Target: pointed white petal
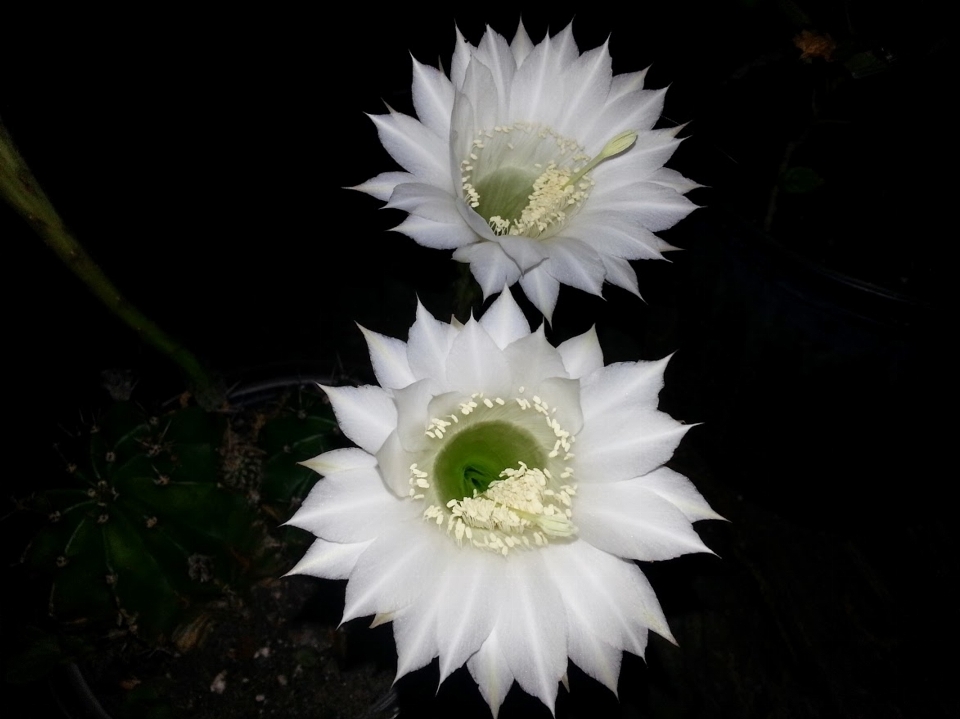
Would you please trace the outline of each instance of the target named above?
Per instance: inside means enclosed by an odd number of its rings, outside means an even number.
[[[653,128],[662,113],[666,89],[654,91],[640,90],[615,98],[608,98],[607,104],[600,112],[596,120],[593,131],[595,137],[609,139],[626,129],[645,134]],[[613,82],[615,86],[620,76],[616,76]]]
[[[494,630],[476,653],[467,661],[467,666],[472,676],[477,683],[483,697],[490,707],[493,717],[497,718],[499,710],[513,682],[514,678],[503,652],[497,630]]]
[[[594,484],[579,483],[577,499],[577,524],[581,538],[598,548],[617,556],[644,561],[653,561],[669,559],[689,553],[710,552],[694,530],[689,520],[672,503],[645,489],[638,479],[619,482]]]
[[[449,79],[441,72],[435,68],[421,64],[414,57],[412,92],[415,111],[420,121],[440,138],[449,136],[452,110],[454,98],[454,89]]]
[[[636,274],[628,261],[618,258],[602,255],[601,258],[604,264],[606,271],[606,281],[609,283],[625,289],[638,297],[641,297],[638,286]]]
[[[447,537],[427,526],[418,517],[386,529],[363,553],[358,560],[347,586],[343,622],[357,617],[400,610],[417,602],[437,584],[442,567],[435,560],[436,554],[446,548]],[[409,506],[417,506],[410,501]]]
[[[601,421],[585,418],[584,426],[577,438],[576,449],[578,482],[582,484],[615,482],[640,476],[654,470],[670,459],[685,434],[691,427],[678,422],[661,411],[612,413]]]
[[[616,75],[613,79],[608,97],[608,103],[613,101],[626,94],[643,88],[644,82],[648,69],[644,70]]]
[[[394,392],[394,399],[397,409],[398,416],[397,433],[400,443],[407,451],[416,452],[424,446],[425,431],[430,419],[429,410],[429,405],[433,397],[439,393],[439,383],[432,379],[428,378],[416,382],[404,388]]]
[[[452,180],[447,162],[446,139],[442,139],[414,118],[398,113],[392,112],[387,115],[368,115],[376,125],[381,143],[390,155],[406,170],[414,175],[422,182],[444,188],[452,188]]]
[[[648,182],[637,183],[629,197],[603,197],[603,207],[612,212],[621,212],[654,233],[670,228],[698,207],[684,196],[667,187]]]
[[[548,125],[553,118],[544,116],[544,108],[553,108],[546,111],[556,113],[560,110],[555,107],[555,103],[545,97],[556,84],[556,65],[551,50],[551,41],[546,37],[543,42],[536,46],[525,59],[515,75],[511,91],[511,111],[510,122],[536,120]]]
[[[510,670],[523,690],[539,699],[553,712],[560,679],[567,669],[567,626],[563,599],[547,574],[541,552],[515,552],[506,565],[504,573],[510,600],[501,612],[497,635]]]
[[[537,331],[515,341],[505,349],[504,354],[510,365],[514,386],[526,386],[531,392],[536,393],[545,378],[556,377],[566,377],[567,373],[560,354],[545,338],[543,324]],[[579,407],[579,386],[577,386],[575,400]]]
[[[570,377],[579,379],[598,371],[603,367],[603,355],[596,332],[596,327],[592,326],[587,332],[567,340],[559,345],[557,349],[561,356],[564,365]]]
[[[580,241],[594,249],[602,259],[604,255],[628,260],[643,259],[662,259],[662,255],[658,247],[660,243],[658,238],[650,231],[624,218],[620,221],[614,220],[599,206],[577,218],[563,234]]]
[[[414,215],[410,215],[399,225],[392,230],[404,234],[423,246],[435,249],[455,249],[478,241],[477,237],[471,229],[463,224],[459,216],[452,222],[439,222]]]
[[[482,392],[493,394],[503,394],[508,390],[511,384],[510,368],[503,352],[479,323],[471,319],[453,342],[447,358],[446,373],[447,382],[450,389],[457,389],[467,394]]]
[[[557,123],[560,132],[569,136],[576,136],[590,143],[596,143],[595,147],[587,146],[588,153],[597,153],[611,138],[602,138],[591,134],[593,119],[596,115],[596,108],[604,106],[612,78],[612,63],[607,43],[603,45],[581,55],[564,74],[565,96],[562,103],[565,113]]]
[[[605,415],[625,409],[632,410],[638,407],[653,409],[657,407],[659,394],[664,385],[664,375],[670,356],[655,361],[624,362],[607,365],[585,379],[582,390],[582,404],[585,417],[588,422],[596,420],[601,421]]]
[[[520,270],[516,263],[505,254],[499,245],[493,242],[480,242],[459,248],[453,254],[453,259],[470,264],[471,271],[483,291],[484,299],[501,291],[518,280],[520,276]]]
[[[570,237],[557,236],[548,241],[550,258],[544,265],[545,270],[562,284],[566,284],[596,295],[600,295],[605,272],[600,256],[586,244]]]
[[[497,106],[501,117],[505,117],[509,102],[509,92],[516,69],[516,62],[509,46],[505,38],[488,27],[482,38],[474,57],[484,64],[489,70],[496,88]]]
[[[462,87],[466,70],[469,63],[473,46],[467,42],[457,27],[456,29],[456,40],[454,52],[451,63],[451,71],[450,76],[452,85],[457,89]]]
[[[453,548],[458,556],[451,557],[444,579],[443,589],[437,599],[440,605],[438,619],[440,674],[441,682],[477,652],[490,635],[499,616],[500,604],[491,601],[491,587],[507,561],[502,557],[486,552],[477,552],[468,547],[463,549]]]
[[[668,187],[681,194],[685,194],[690,191],[704,186],[685,177],[676,171],[665,167],[662,167],[650,177],[648,181]]]
[[[348,544],[341,544],[327,541],[323,539],[316,539],[301,559],[285,576],[300,574],[330,579],[344,579],[348,578],[359,557],[373,540]]]
[[[392,399],[382,388],[374,386],[348,387],[329,387],[320,385],[331,401],[338,424],[345,435],[361,448],[372,454],[377,452],[388,435],[396,428],[397,422],[396,409]]]
[[[552,401],[548,402],[556,410],[554,417],[560,424],[562,429],[576,435],[581,431],[583,424],[583,418],[579,400],[580,394],[580,381],[576,379],[568,379],[560,377],[551,377],[539,382],[539,391],[544,398],[550,397]]]
[[[494,240],[515,263],[519,266],[522,271],[526,271],[538,265],[550,256],[550,249],[542,241],[525,237],[504,235],[495,237]]]
[[[388,436],[376,457],[379,471],[387,488],[399,498],[408,498],[410,487],[409,480],[411,475],[410,466],[418,460],[419,454],[408,451],[402,444],[396,431]]]
[[[530,327],[522,311],[517,304],[509,288],[505,287],[503,291],[484,313],[479,322],[492,338],[499,348],[503,349],[513,342],[530,334]]]
[[[374,456],[358,448],[345,448],[332,450],[300,463],[324,476],[340,471],[364,468],[374,468],[377,463]]]
[[[371,179],[359,185],[349,188],[355,190],[369,194],[382,201],[387,201],[399,184],[411,182],[417,182],[417,179],[412,173],[395,171],[382,173]]]
[[[551,322],[553,312],[555,308],[559,292],[559,282],[546,271],[541,265],[520,276],[519,282],[525,294],[539,311],[543,314],[548,323]]]
[[[433,378],[440,383],[444,383],[446,358],[456,333],[450,325],[436,320],[418,300],[418,305],[416,319],[409,333],[407,348],[409,364],[414,375],[417,379]]]
[[[399,499],[388,491],[377,469],[359,469],[332,474],[317,482],[295,515],[289,520],[288,524],[310,531],[316,535],[333,542],[348,543],[364,541],[375,538],[385,527],[417,514],[416,507],[410,502]]]
[[[395,614],[393,621],[393,629],[397,652],[397,679],[428,664],[438,655],[437,631],[436,623],[440,602],[427,592],[421,601],[406,607]]]
[[[415,381],[407,359],[407,349],[406,342],[371,331],[359,325],[368,346],[374,373],[378,382],[384,388],[396,389],[404,387]]]
[[[450,224],[461,222],[461,217],[456,205],[456,200],[447,189],[442,189],[426,183],[415,182],[399,185],[391,196],[385,207],[403,210],[433,221]]]
[[[713,510],[688,478],[666,467],[662,467],[639,478],[639,484],[647,490],[656,494],[676,506],[690,522],[708,519],[724,519]]]
[[[534,46],[525,29],[521,20],[518,25],[516,33],[510,45],[511,52],[513,53],[517,68],[519,68],[526,58],[533,50]]]

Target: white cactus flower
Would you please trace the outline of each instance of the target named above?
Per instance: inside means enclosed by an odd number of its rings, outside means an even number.
[[[633,560],[662,560],[693,552],[709,552],[691,526],[695,520],[718,518],[689,480],[664,466],[688,428],[656,408],[667,361],[605,364],[594,330],[552,347],[541,329],[533,333],[509,291],[505,291],[477,322],[447,324],[436,320],[420,305],[407,342],[364,330],[379,386],[326,388],[342,431],[358,447],[331,451],[303,463],[323,476],[290,522],[318,537],[292,572],[348,581],[343,621],[366,615],[393,622],[399,677],[439,657],[441,681],[465,662],[495,716],[513,680],[552,709],[569,659],[615,692],[623,650],[642,656],[650,629],[671,640],[670,631],[652,587]]]
[[[665,90],[643,90],[644,71],[613,76],[607,44],[580,55],[570,27],[534,46],[521,24],[511,44],[489,28],[476,48],[458,33],[450,76],[414,60],[412,92],[417,119],[396,112],[372,117],[383,145],[405,172],[386,172],[356,187],[410,214],[396,229],[428,248],[453,249],[455,260],[468,263],[486,298],[519,281],[523,291],[550,322],[561,282],[600,296],[604,280],[638,294],[637,277],[627,260],[662,259],[662,252],[673,248],[653,234],[672,226],[696,207],[683,195],[699,185],[662,166],[678,147],[677,128],[653,130],[662,110]]]

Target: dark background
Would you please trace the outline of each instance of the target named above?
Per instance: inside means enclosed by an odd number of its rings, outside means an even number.
[[[394,167],[364,113],[411,111],[409,55],[448,66],[456,26],[475,43],[487,22],[510,38],[520,14],[534,42],[571,21],[581,50],[609,41],[616,73],[651,67],[647,87],[669,86],[663,125],[689,123],[671,166],[707,186],[691,196],[702,208],[663,237],[684,250],[664,262],[637,264],[644,301],[607,287],[604,300],[563,288],[551,334],[559,341],[596,324],[609,361],[655,358],[676,350],[661,406],[686,422],[700,422],[675,459],[731,524],[702,528],[723,561],[703,556],[648,569],[682,645],[652,644],[651,669],[625,663],[624,674],[642,685],[623,716],[927,716],[955,709],[936,650],[955,630],[956,536],[947,511],[952,472],[941,463],[945,385],[943,325],[947,222],[947,25],[933,2],[779,2],[775,0],[634,2],[635,15],[602,5],[532,11],[522,3],[507,10],[341,7],[335,16],[277,7],[222,11],[135,8],[111,12],[54,8],[12,14],[0,52],[0,116],[67,224],[127,298],[231,381],[254,374],[316,372],[372,379],[356,323],[402,338],[413,319],[416,295],[438,316],[449,315],[456,268],[448,256],[388,230],[404,217],[347,188]],[[99,372],[116,367],[134,371],[142,395],[173,396],[183,388],[171,366],[107,313],[9,208],[1,206],[0,231],[6,251],[5,316],[12,459],[4,492],[13,497],[44,481],[39,470],[60,425],[105,402]],[[838,44],[833,57],[802,60],[793,39],[805,28],[830,37]],[[821,185],[792,192],[784,171],[797,166],[813,169]]]

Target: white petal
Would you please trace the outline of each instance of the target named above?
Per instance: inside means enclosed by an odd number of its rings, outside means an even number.
[[[670,188],[681,194],[685,194],[690,191],[704,186],[685,177],[676,171],[665,167],[662,167],[648,179],[650,181]]]
[[[403,210],[433,221],[448,224],[461,222],[461,217],[456,205],[456,200],[446,189],[442,189],[426,183],[417,182],[398,185],[385,207]]]
[[[372,454],[377,452],[388,435],[396,428],[397,422],[396,408],[391,398],[382,388],[374,386],[350,387],[329,387],[320,385],[331,401],[338,424],[345,435],[361,448]]]
[[[410,214],[401,224],[393,228],[393,231],[405,234],[421,245],[427,247],[435,249],[453,249],[478,241],[477,237],[470,228],[464,225],[459,216],[452,222],[440,222]]]
[[[544,265],[545,270],[560,282],[596,295],[600,295],[605,272],[602,262],[598,254],[584,243],[572,238],[557,236],[548,241],[550,258]]]
[[[377,469],[359,469],[334,473],[317,482],[295,515],[289,520],[288,524],[307,530],[322,538],[335,542],[346,543],[359,542],[375,538],[385,527],[416,514],[416,507],[409,501],[399,499],[388,491]]]
[[[562,104],[566,112],[557,123],[557,129],[565,135],[591,139],[597,147],[587,147],[588,152],[597,153],[611,138],[603,138],[591,135],[593,120],[596,115],[596,108],[604,106],[612,79],[611,58],[606,41],[602,46],[586,52],[577,59],[564,75],[565,97]]]
[[[446,372],[447,384],[450,389],[456,389],[468,394],[483,392],[490,394],[503,394],[510,388],[511,378],[509,366],[503,353],[482,326],[472,318],[454,341],[447,358]]]
[[[513,53],[517,68],[519,68],[526,58],[533,50],[534,46],[525,29],[521,20],[518,25],[515,35],[510,45],[511,52]]]
[[[527,552],[521,551],[511,557],[504,572],[505,584],[509,589],[509,602],[501,612],[497,635],[510,670],[523,690],[538,698],[553,712],[560,679],[566,671],[567,659],[567,625],[563,599],[546,572],[541,553],[534,551]]]
[[[643,70],[630,73],[625,73],[614,76],[608,98],[608,103],[612,102],[623,95],[643,88],[644,82],[648,69]]]
[[[504,118],[509,104],[509,92],[516,69],[516,62],[508,44],[502,36],[488,27],[475,53],[475,57],[489,69],[497,91],[497,107]],[[473,97],[485,97],[482,95],[473,95]]]
[[[433,378],[440,383],[444,383],[446,358],[456,333],[450,325],[436,320],[418,300],[416,319],[409,333],[407,347],[409,364],[415,377],[420,379]]]
[[[517,281],[520,276],[520,270],[516,263],[505,254],[499,245],[493,242],[481,242],[459,248],[454,252],[453,257],[456,261],[469,263],[472,273],[481,287],[485,299]]]
[[[371,179],[359,185],[349,188],[369,194],[382,201],[387,201],[399,184],[418,181],[416,177],[410,173],[394,171],[382,173]]]
[[[636,274],[628,261],[620,258],[612,257],[605,255],[600,255],[606,271],[606,281],[612,284],[620,287],[640,297]]]
[[[440,138],[448,137],[450,130],[450,122],[454,98],[454,89],[449,79],[441,72],[435,68],[421,64],[414,57],[412,92],[415,111],[420,121]]]
[[[580,432],[583,425],[583,417],[580,404],[580,382],[576,379],[568,379],[560,377],[552,377],[539,382],[539,391],[545,397],[550,397],[552,407],[556,409],[555,418],[564,430],[576,435]]]
[[[593,176],[596,182],[596,191],[591,193],[591,205],[605,202],[607,197],[628,198],[638,196],[647,188],[638,183],[650,181],[655,173],[674,153],[682,141],[674,136],[674,130],[642,132],[633,147],[614,161],[603,163],[594,171]]]
[[[467,67],[470,61],[473,46],[467,42],[459,30],[459,28],[455,28],[456,32],[456,40],[454,53],[452,59],[450,76],[452,85],[457,89],[462,87]]]
[[[401,445],[409,451],[416,451],[424,446],[425,431],[430,419],[428,407],[432,398],[439,393],[439,385],[435,380],[428,378],[416,382],[404,388],[394,392],[394,399],[397,409],[398,416],[397,433]]]
[[[610,211],[623,213],[654,233],[671,227],[686,216],[697,207],[694,203],[670,188],[648,182],[636,184],[635,190],[631,190],[631,197],[603,197],[603,206]]]
[[[584,541],[576,541],[569,544],[549,546],[544,553],[544,558],[567,607],[568,623],[572,626],[578,623],[583,630],[619,650],[626,650],[643,657],[647,641],[647,629],[651,629],[673,642],[672,636],[656,595],[645,576],[635,564],[612,555]]]
[[[713,510],[688,478],[666,467],[662,467],[639,478],[640,485],[671,503],[679,509],[690,522],[708,519],[724,519]]]
[[[313,543],[304,556],[285,576],[301,574],[329,579],[344,579],[348,578],[359,557],[372,541],[344,544],[330,542],[318,538]]]
[[[503,557],[485,552],[477,552],[468,547],[463,549],[453,548],[458,556],[452,556],[445,573],[443,588],[436,598],[439,604],[438,624],[440,675],[441,682],[476,653],[492,632],[501,608],[499,604],[491,601],[491,587],[498,573],[502,572],[506,561]]]
[[[393,620],[393,629],[397,652],[397,678],[429,664],[438,653],[437,634],[437,614],[441,603],[428,593],[420,602],[410,605],[396,614]]]
[[[662,259],[662,254],[658,248],[659,240],[653,233],[628,219],[614,220],[603,210],[603,206],[598,204],[594,210],[582,212],[563,234],[578,240],[591,247],[599,254],[602,261],[604,255],[630,260],[641,259]]]
[[[483,697],[490,707],[493,717],[497,718],[499,710],[513,682],[514,678],[503,652],[497,630],[494,630],[476,653],[467,661],[467,666],[472,676],[477,683]]]
[[[666,89],[653,91],[638,90],[614,99],[608,97],[607,105],[602,109],[594,126],[594,137],[610,139],[620,132],[630,130],[640,133],[646,133],[652,129],[662,113]],[[616,76],[612,82],[615,86],[620,76]]]
[[[406,342],[371,331],[359,326],[367,343],[375,375],[379,384],[385,388],[396,389],[404,387],[415,381],[407,359],[407,349]]]
[[[356,448],[345,448],[332,450],[300,463],[324,476],[337,472],[351,469],[374,468],[377,463],[375,457],[368,453]]]
[[[519,279],[521,287],[526,295],[534,305],[544,316],[547,322],[551,322],[553,312],[555,308],[559,292],[559,282],[547,272],[541,265],[522,275]]]
[[[514,342],[505,349],[504,354],[510,365],[513,384],[526,387],[535,394],[544,379],[552,377],[566,377],[567,373],[560,354],[545,338],[543,324],[536,332],[530,333]],[[577,400],[579,400],[579,385],[576,390]]]
[[[639,479],[618,482],[594,484],[582,483],[578,487],[576,520],[580,538],[601,549],[617,556],[644,561],[657,561],[697,552],[710,552],[694,530],[689,520],[672,503],[643,488]]]
[[[410,485],[409,480],[411,475],[410,466],[417,461],[419,455],[408,451],[402,444],[397,432],[392,432],[387,438],[376,457],[379,471],[388,489],[398,497],[405,498],[409,496]]]
[[[643,475],[664,464],[672,455],[690,426],[681,424],[661,411],[612,414],[601,421],[585,418],[584,426],[577,438],[575,453],[577,460],[577,479],[581,484],[614,482]]]
[[[507,287],[484,313],[479,322],[492,338],[499,348],[503,349],[513,342],[530,334],[530,327],[522,311]]]
[[[597,372],[584,379],[582,404],[585,417],[588,422],[601,421],[608,413],[639,407],[655,409],[658,403],[658,396],[664,385],[664,374],[671,355],[660,360],[617,363],[598,368]]]
[[[497,87],[497,82],[491,69],[474,55],[469,64],[466,71],[462,88],[455,98],[454,107],[460,102],[461,95],[472,99],[473,118],[469,128],[474,131],[491,128],[500,123],[500,102],[493,102],[492,98],[499,98],[504,88]],[[459,131],[460,127],[456,121],[456,113],[451,124],[453,128]],[[467,141],[473,141],[471,136]]]
[[[603,366],[603,357],[595,326],[586,332],[569,339],[559,345],[557,349],[561,356],[564,365],[570,377],[579,379],[600,370]]]
[[[516,73],[511,90],[511,115],[508,121],[538,121],[549,125],[550,118],[544,117],[542,108],[555,106],[554,98],[549,98],[549,92],[557,85],[556,74],[557,68],[551,50],[551,42],[548,36],[530,52]],[[559,111],[554,107],[554,112]]]
[[[414,118],[398,113],[392,112],[387,115],[368,115],[376,125],[381,143],[390,155],[406,170],[414,175],[422,182],[444,188],[452,188],[452,180],[447,162],[447,153],[446,142]]]
[[[421,519],[417,518],[394,526],[381,534],[361,555],[347,585],[343,622],[364,615],[398,611],[417,602],[436,585],[442,568],[435,560],[436,554],[446,548],[437,542],[449,542],[447,537],[425,525]],[[409,506],[416,506],[412,501]]]
[[[540,240],[519,236],[504,235],[495,237],[494,240],[515,263],[519,266],[522,271],[526,271],[541,263],[550,256],[550,249]]]

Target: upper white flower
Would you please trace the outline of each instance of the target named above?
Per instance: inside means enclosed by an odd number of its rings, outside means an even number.
[[[406,342],[364,330],[379,386],[326,388],[343,433],[359,447],[330,451],[304,463],[323,476],[290,523],[319,537],[292,572],[347,580],[344,621],[367,614],[393,621],[400,676],[439,657],[441,681],[465,662],[495,715],[513,681],[552,708],[569,659],[615,692],[623,649],[642,656],[650,629],[671,640],[671,635],[652,587],[632,560],[662,560],[693,552],[709,552],[691,526],[698,519],[718,518],[688,479],[663,466],[688,428],[656,408],[667,360],[605,365],[594,330],[552,347],[542,329],[533,333],[508,290],[480,318],[464,325],[440,323],[421,306]]]
[[[653,234],[673,226],[696,206],[682,195],[699,185],[663,167],[679,143],[676,128],[653,130],[663,107],[665,90],[643,90],[644,71],[613,76],[607,44],[580,55],[570,27],[534,46],[521,24],[512,43],[488,28],[478,47],[471,46],[458,31],[450,78],[438,70],[413,60],[413,101],[419,120],[394,112],[372,117],[384,147],[407,172],[386,172],[356,187],[411,215],[396,228],[426,247],[455,250],[454,259],[468,263],[487,297],[518,281],[526,294],[549,321],[556,304],[560,282],[599,295],[604,280],[638,294],[636,275],[627,260],[659,258],[672,247]]]

